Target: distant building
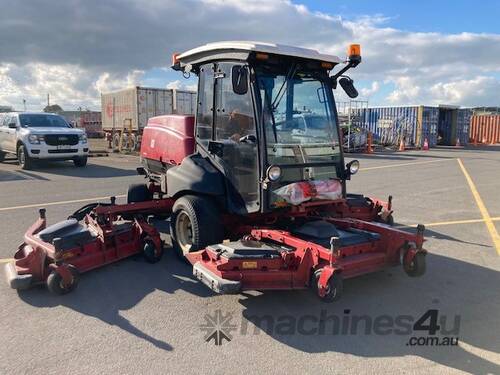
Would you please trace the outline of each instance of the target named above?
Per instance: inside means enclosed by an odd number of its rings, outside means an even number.
[[[14,111],[13,107],[9,106],[4,106],[0,105],[0,113],[5,112],[12,112]]]

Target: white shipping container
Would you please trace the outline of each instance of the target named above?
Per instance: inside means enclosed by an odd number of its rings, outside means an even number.
[[[141,131],[146,125],[149,118],[156,116],[175,113],[180,114],[194,114],[196,109],[196,92],[154,88],[136,87],[135,87],[101,95],[102,115],[102,126],[104,131],[109,131],[127,128],[131,122],[133,131]]]

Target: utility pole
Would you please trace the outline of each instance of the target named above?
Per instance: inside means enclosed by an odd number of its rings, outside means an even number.
[[[26,113],[27,108],[26,110],[26,99],[23,99],[23,104],[24,110]]]
[[[50,107],[50,95],[51,94],[47,93],[47,107]]]

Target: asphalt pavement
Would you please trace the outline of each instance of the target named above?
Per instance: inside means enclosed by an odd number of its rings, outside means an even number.
[[[268,373],[302,374],[307,373],[455,373],[500,374],[500,248],[493,238],[500,230],[500,147],[449,148],[368,155],[349,155],[360,160],[361,169],[348,184],[349,191],[382,198],[393,195],[396,225],[411,232],[418,223],[426,224],[427,272],[422,278],[409,278],[399,267],[345,281],[343,298],[332,304],[321,303],[311,291],[249,292],[238,295],[217,296],[192,277],[190,267],[167,249],[162,261],[153,265],[134,257],[83,275],[76,291],[64,296],[52,296],[43,286],[21,292],[10,289],[0,278],[0,374],[65,374]],[[36,218],[38,207],[46,207],[49,222],[57,222],[84,204],[114,196],[123,201],[128,184],[143,181],[134,171],[139,163],[138,157],[111,155],[103,158],[91,158],[86,168],[75,168],[71,162],[46,163],[31,171],[22,171],[12,159],[0,164],[0,259],[3,264],[12,257],[26,230]],[[214,340],[205,343],[205,334],[217,326],[231,338],[216,346]],[[433,335],[412,326],[424,315],[420,329],[434,323],[440,326],[439,332]],[[165,240],[169,242],[166,222],[156,222]],[[458,339],[455,346],[442,344],[445,337]],[[429,337],[438,337],[440,345],[430,345]]]

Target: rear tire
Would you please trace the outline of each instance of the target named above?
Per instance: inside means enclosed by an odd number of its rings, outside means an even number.
[[[17,153],[18,162],[20,166],[23,170],[27,170],[31,169],[33,165],[33,161],[31,157],[30,157],[26,148],[26,146],[22,145],[21,144],[18,148]]]
[[[153,199],[153,195],[149,189],[148,188],[146,184],[130,184],[127,193],[127,203],[140,202],[148,201]]]
[[[178,256],[185,259],[186,254],[203,249],[207,246],[213,244],[221,243],[224,238],[224,234],[221,217],[218,209],[214,203],[209,199],[198,196],[187,195],[178,199],[173,206],[173,210],[170,221],[171,228],[170,232],[173,246]]]
[[[85,167],[87,163],[87,156],[83,156],[85,157],[77,157],[73,159],[74,165],[77,167]]]
[[[63,279],[61,275],[55,270],[50,273],[47,279],[47,287],[50,292],[59,295],[63,295],[68,293],[76,289],[80,279],[80,275],[77,269],[72,265],[67,265],[68,269],[72,275],[72,280],[70,284],[65,286],[63,283]]]

